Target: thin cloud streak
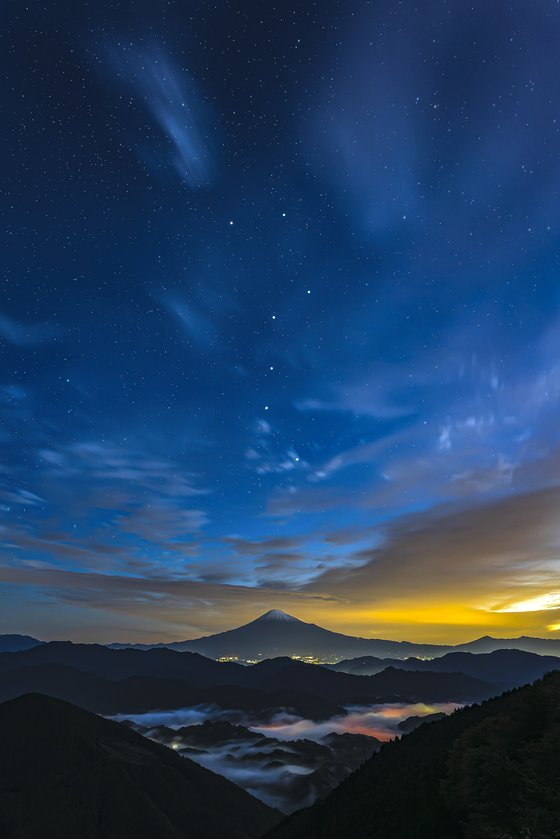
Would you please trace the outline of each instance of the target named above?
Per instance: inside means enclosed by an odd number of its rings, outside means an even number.
[[[184,70],[176,65],[160,46],[154,45],[149,50],[139,45],[122,44],[113,46],[108,49],[111,64],[117,77],[126,84],[152,116],[173,147],[173,165],[182,182],[191,189],[198,189],[207,185],[211,179],[214,168],[207,131],[204,127],[198,95]]]

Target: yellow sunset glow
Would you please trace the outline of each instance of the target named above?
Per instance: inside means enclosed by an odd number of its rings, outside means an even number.
[[[534,612],[551,610],[560,608],[560,592],[552,592],[543,594],[524,600],[516,602],[493,611],[504,613],[505,612]]]

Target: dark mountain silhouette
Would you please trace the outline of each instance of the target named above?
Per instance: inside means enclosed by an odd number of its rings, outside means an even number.
[[[487,636],[455,646],[363,638],[344,635],[298,619],[279,610],[271,610],[253,621],[238,628],[200,638],[164,644],[138,644],[114,643],[105,646],[115,650],[161,651],[167,649],[179,652],[192,652],[213,659],[238,657],[242,661],[255,661],[282,656],[311,656],[323,662],[335,662],[340,659],[350,659],[374,657],[399,661],[413,656],[420,659],[440,657],[451,652],[489,653],[503,649],[516,649],[541,655],[560,655],[560,639],[543,639],[524,636],[517,638],[503,639]],[[0,653],[30,648],[44,643],[28,636],[0,636]],[[63,645],[71,642],[55,642]]]
[[[484,703],[461,710],[442,720],[421,726],[401,739],[387,744],[322,802],[286,820],[269,834],[272,839],[441,839],[495,839],[508,837],[552,839],[560,834],[560,672],[554,672],[533,685],[520,688]]]
[[[404,701],[408,702],[425,701],[473,701],[493,695],[495,689],[484,681],[459,673],[409,672],[390,667],[373,676],[360,676],[337,672],[320,666],[294,661],[287,657],[263,661],[244,670],[244,685],[269,689],[284,686],[327,698],[342,704],[366,704],[378,701]]]
[[[0,701],[5,701],[30,692],[37,692],[68,701],[93,712],[108,715],[120,713],[139,714],[155,709],[166,710],[202,705],[251,715],[257,720],[268,721],[281,709],[315,721],[322,721],[344,712],[339,705],[322,697],[287,689],[262,690],[232,685],[197,687],[183,680],[136,676],[115,680],[101,677],[94,673],[75,669],[62,664],[52,663],[14,669],[3,673],[0,682]]]
[[[29,649],[44,643],[30,636],[13,634],[8,634],[6,635],[0,635],[0,653],[5,652],[15,652]]]
[[[411,657],[406,659],[384,658],[368,655],[345,659],[335,663],[322,665],[329,669],[338,672],[351,673],[357,675],[373,675],[382,671],[389,666],[400,666],[408,661],[421,661],[421,659]]]
[[[128,649],[118,650],[95,644],[74,644],[70,642],[51,642],[22,652],[0,654],[0,672],[5,672],[16,668],[55,663],[62,664],[112,679],[121,679],[131,676],[141,676],[185,679],[198,686],[207,686],[219,684],[237,684],[246,668],[234,663],[221,663],[194,653],[185,652],[181,653],[163,648],[147,650]]]
[[[42,836],[63,839],[184,839],[250,839],[258,837],[278,819],[276,813],[230,782],[175,754],[172,750],[151,741],[123,725],[109,721],[64,702],[33,693],[0,705],[0,835],[6,839],[37,839]]]
[[[369,655],[384,658],[403,659],[409,657],[439,657],[449,652],[458,651],[487,653],[502,649],[517,649],[544,655],[560,655],[560,639],[543,639],[524,636],[512,639],[501,639],[488,636],[458,645],[440,645],[355,637],[331,631],[316,625],[304,622],[279,610],[271,610],[255,620],[238,628],[196,639],[162,644],[110,644],[114,648],[156,649],[164,647],[181,651],[197,652],[214,659],[235,656],[242,660],[254,661],[281,656],[313,656],[324,662]]]
[[[398,661],[411,657],[423,659],[439,657],[451,652],[489,653],[502,649],[516,649],[541,655],[560,655],[560,639],[543,639],[524,636],[511,639],[492,638],[488,636],[458,645],[421,644],[405,641],[395,641],[384,639],[371,639],[348,636],[302,621],[279,610],[271,610],[250,623],[234,629],[200,638],[165,644],[135,644],[117,643],[106,645],[109,649],[148,650],[161,651],[167,649],[179,652],[198,653],[207,658],[237,657],[242,661],[255,661],[282,656],[311,656],[325,662],[338,660],[374,657]],[[5,635],[0,637],[0,653],[28,649],[44,643],[28,636]],[[66,645],[71,642],[55,642]]]
[[[372,675],[383,671],[389,665],[401,669],[412,671],[424,671],[454,673],[460,672],[491,683],[504,689],[520,686],[540,678],[546,673],[560,668],[560,658],[552,656],[544,656],[513,649],[477,654],[464,652],[449,653],[439,658],[427,661],[411,658],[402,661],[365,657],[343,661],[335,665],[329,665],[329,669],[339,672],[344,672],[356,675]]]
[[[236,656],[243,660],[259,660],[281,656],[311,655],[325,661],[365,654],[402,658],[412,655],[438,655],[452,648],[404,642],[357,638],[328,630],[313,624],[304,622],[279,610],[271,610],[250,623],[234,629],[196,639],[155,646],[165,646],[176,650],[197,652],[212,658]],[[122,644],[112,644],[113,648],[128,647]],[[151,645],[137,645],[147,650]]]
[[[9,671],[60,664],[112,681],[136,678],[160,681],[161,685],[132,683],[100,688],[103,705],[108,694],[112,703],[128,699],[118,710],[124,713],[133,712],[139,697],[144,705],[151,702],[151,708],[176,707],[180,697],[193,695],[192,688],[213,688],[205,696],[217,698],[216,688],[228,686],[227,696],[233,687],[263,691],[274,691],[297,695],[291,707],[303,707],[302,692],[332,704],[365,704],[377,701],[473,701],[488,697],[496,692],[493,686],[479,679],[458,673],[407,672],[390,667],[375,676],[361,676],[339,672],[286,658],[266,660],[250,667],[207,659],[197,654],[160,649],[144,650],[116,650],[97,645],[72,644],[68,642],[55,642],[23,652],[0,654],[0,670],[5,685],[11,684],[7,677]],[[53,692],[56,682],[43,683],[44,671],[37,671],[41,680],[34,684],[32,674],[18,673],[11,683],[16,687],[22,678],[25,686],[22,692],[33,690]],[[79,694],[57,691],[55,695],[80,703]],[[315,704],[311,718],[316,719],[324,710]],[[190,691],[180,685],[180,680],[188,683]],[[198,703],[183,701],[182,706]],[[88,709],[101,710],[88,704]],[[174,682],[165,685],[162,680]],[[94,695],[87,691],[84,696]]]
[[[517,638],[494,638],[490,636],[483,637],[463,644],[456,645],[453,649],[458,652],[462,651],[476,653],[489,653],[497,650],[508,649],[516,649],[541,655],[560,656],[560,639],[545,639],[526,636],[521,636]]]

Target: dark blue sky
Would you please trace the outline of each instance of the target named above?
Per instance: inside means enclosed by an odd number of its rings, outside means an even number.
[[[31,631],[44,637],[180,639],[240,622],[269,607],[282,607],[307,619],[353,632],[415,638],[464,638],[487,631],[553,633],[560,618],[558,494],[560,395],[560,3],[451,0],[299,3],[231,2],[4,3],[1,13],[3,282],[0,309],[0,631]]]

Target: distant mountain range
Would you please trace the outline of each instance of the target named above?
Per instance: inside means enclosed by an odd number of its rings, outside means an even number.
[[[30,636],[13,634],[9,634],[5,635],[0,635],[0,653],[5,652],[16,652],[30,649],[42,644],[43,642]]]
[[[304,622],[279,610],[271,610],[250,623],[234,629],[192,640],[153,645],[115,643],[108,646],[115,648],[134,647],[140,649],[164,647],[181,651],[197,652],[205,656],[216,659],[230,657],[245,661],[255,661],[282,656],[308,657],[321,662],[335,662],[341,658],[345,659],[369,655],[381,658],[404,659],[408,657],[429,658],[438,657],[450,652],[488,653],[501,649],[517,649],[542,655],[560,655],[560,639],[545,639],[526,637],[503,639],[487,636],[459,645],[440,645],[354,637],[330,631],[314,624]]]
[[[560,666],[560,658],[515,650],[500,650],[490,653],[451,652],[430,660],[364,656],[327,666],[311,665],[285,656],[261,661],[251,666],[230,662],[220,662],[193,652],[181,652],[161,647],[145,649],[128,648],[118,649],[97,645],[50,641],[21,651],[0,653],[0,702],[27,692],[41,692],[73,702],[92,711],[109,715],[120,713],[141,713],[157,708],[170,709],[200,705],[211,705],[225,710],[251,713],[261,720],[270,719],[278,708],[287,709],[298,716],[318,721],[340,714],[343,706],[392,702],[467,702],[480,701],[508,689],[533,681]],[[275,614],[256,622],[267,630],[271,627],[306,633],[310,625]]]
[[[212,658],[237,658],[244,661],[255,661],[282,656],[294,656],[314,658],[320,661],[335,661],[342,657],[348,658],[362,654],[370,654],[383,657],[390,656],[401,658],[415,654],[420,656],[440,654],[441,647],[434,645],[420,645],[412,643],[356,638],[328,630],[313,624],[304,622],[279,610],[271,610],[247,624],[234,629],[196,639],[155,646],[164,646],[175,650],[196,652]],[[115,648],[133,646],[143,649],[148,649],[155,645],[110,644]],[[445,647],[445,653],[451,648]]]
[[[238,628],[196,639],[160,644],[111,643],[106,646],[113,649],[132,649],[144,650],[165,648],[177,651],[196,652],[208,658],[238,660],[243,663],[284,656],[294,656],[322,663],[333,663],[343,659],[370,657],[400,661],[408,658],[431,659],[453,652],[490,653],[502,649],[515,649],[542,655],[560,656],[560,639],[546,639],[525,637],[503,639],[487,636],[459,645],[420,644],[415,642],[360,638],[337,633],[298,619],[279,610],[270,610],[253,621]],[[30,649],[44,643],[28,636],[16,635],[0,635],[0,653]]]
[[[35,839],[39,837],[65,839],[177,839],[187,836],[191,839],[257,839],[278,820],[280,815],[229,781],[176,754],[171,749],[153,742],[121,724],[109,721],[66,703],[33,693],[0,705],[0,836],[12,839]]]
[[[482,704],[461,710],[442,720],[424,724],[400,740],[388,743],[323,801],[285,820],[269,834],[270,839],[447,839],[489,839],[495,837],[528,837],[550,839],[560,835],[560,673],[556,672],[535,683]]]
[[[505,649],[487,653],[452,652],[431,660],[421,660],[413,657],[404,660],[392,659],[383,659],[369,656],[342,661],[337,664],[327,666],[330,670],[357,675],[374,675],[383,671],[389,666],[404,670],[417,672],[462,673],[506,689],[523,685],[532,682],[553,670],[560,669],[560,657],[546,656],[514,649]]]

